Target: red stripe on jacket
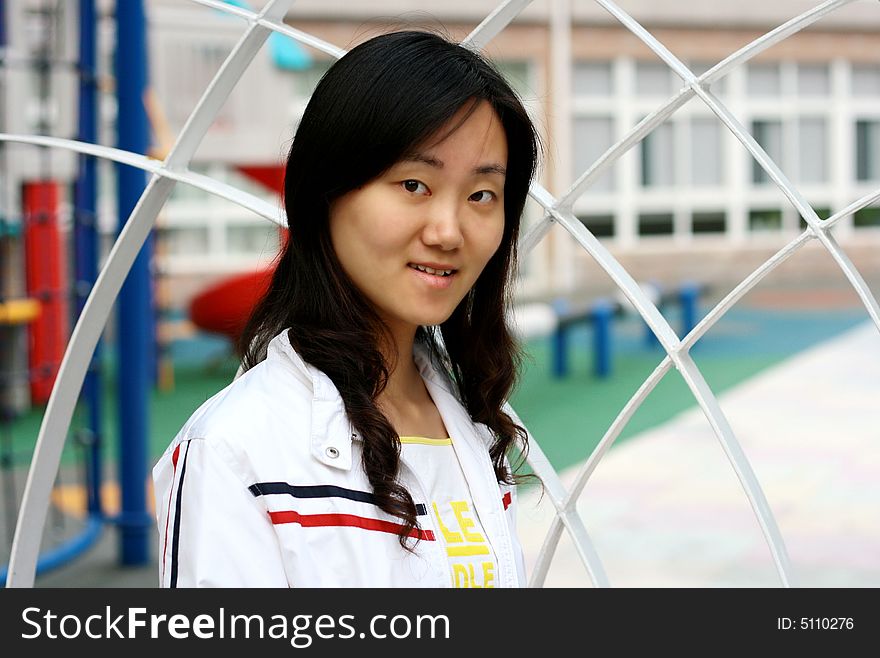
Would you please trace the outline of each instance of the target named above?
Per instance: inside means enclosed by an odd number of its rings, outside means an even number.
[[[280,511],[276,512],[268,512],[273,524],[297,523],[304,527],[315,527],[338,526],[358,527],[363,529],[398,534],[402,526],[392,522],[345,514],[324,514],[304,515],[294,511]],[[431,541],[436,540],[433,531],[427,530],[414,529],[409,532],[410,537]]]

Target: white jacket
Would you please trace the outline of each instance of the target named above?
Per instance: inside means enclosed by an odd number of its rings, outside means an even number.
[[[285,330],[269,343],[267,358],[204,403],[185,424],[153,469],[159,540],[160,584],[165,587],[217,586],[222,587],[450,587],[451,579],[442,533],[436,530],[418,474],[402,460],[399,477],[417,504],[420,539],[413,554],[401,548],[396,531],[400,520],[381,511],[373,502],[370,486],[361,464],[361,442],[347,418],[342,399],[329,377],[306,362],[292,349]],[[434,368],[427,350],[418,345],[413,353],[418,369],[455,445],[476,511],[497,558],[497,587],[525,586],[522,552],[515,533],[515,488],[497,484],[488,453],[492,438],[486,425],[474,424],[454,393],[448,378]]]

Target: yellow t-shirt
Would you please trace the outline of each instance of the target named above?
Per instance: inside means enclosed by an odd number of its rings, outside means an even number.
[[[428,514],[432,514],[438,530],[438,537],[445,545],[452,587],[459,588],[495,587],[496,557],[480,522],[451,438],[438,439],[414,436],[401,436],[400,440],[403,459],[414,468],[425,488],[429,503]]]

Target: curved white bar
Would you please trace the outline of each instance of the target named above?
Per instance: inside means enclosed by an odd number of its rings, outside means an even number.
[[[114,148],[60,138],[39,136],[19,135],[0,133],[0,141],[23,143],[62,149],[102,158],[135,167],[162,177],[168,178],[194,187],[234,203],[282,227],[286,227],[286,218],[280,209],[253,195],[210,177],[187,170],[168,170],[161,161],[145,156]]]
[[[191,0],[191,1],[244,19],[251,23],[256,23],[275,32],[291,37],[295,40],[332,56],[337,59],[341,58],[346,51],[316,37],[291,27],[283,23],[284,14],[278,15],[271,21],[252,11],[231,5],[218,0]]]
[[[481,50],[517,16],[533,0],[507,0],[500,4],[466,37],[461,41],[461,45],[469,47],[475,50]]]
[[[591,580],[596,587],[608,587],[609,585],[605,570],[579,515],[568,513],[564,508],[564,502],[566,498],[566,490],[557,473],[537,443],[533,441],[529,445],[527,461],[534,472],[541,480],[549,497],[557,512],[554,522],[561,520],[571,535],[583,563]],[[543,582],[543,577],[537,580],[533,574],[530,586]]]

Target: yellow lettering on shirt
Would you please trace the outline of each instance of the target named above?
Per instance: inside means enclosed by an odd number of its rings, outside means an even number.
[[[494,562],[482,562],[483,574],[483,588],[494,588]]]
[[[439,527],[447,543],[461,543],[464,542],[460,533],[449,530],[444,524],[436,503],[434,502],[432,505]]]
[[[482,543],[486,540],[479,533],[470,531],[469,528],[476,528],[473,519],[463,515],[470,511],[467,502],[463,501],[452,501],[450,504],[458,522],[460,528],[464,537],[469,542],[478,543]]]
[[[478,584],[478,581],[475,575],[475,568],[473,563],[468,563],[468,569],[470,578],[473,588],[481,588],[485,587],[485,584],[483,585]]]
[[[450,557],[464,557],[491,554],[488,546],[484,544],[481,545],[475,545],[453,546],[447,547],[447,555]]]
[[[471,586],[468,574],[465,565],[459,564],[453,564],[453,570],[454,588],[470,588]]]
[[[453,528],[457,524],[457,530],[452,530],[444,524],[437,502],[432,502],[432,507],[440,530],[446,541],[446,551],[449,558],[467,558],[483,555],[491,555],[490,547],[480,532],[476,531],[477,526],[467,501],[450,501],[449,506],[454,516]],[[452,588],[495,588],[496,572],[496,564],[491,561],[464,561],[463,563],[452,560]]]

